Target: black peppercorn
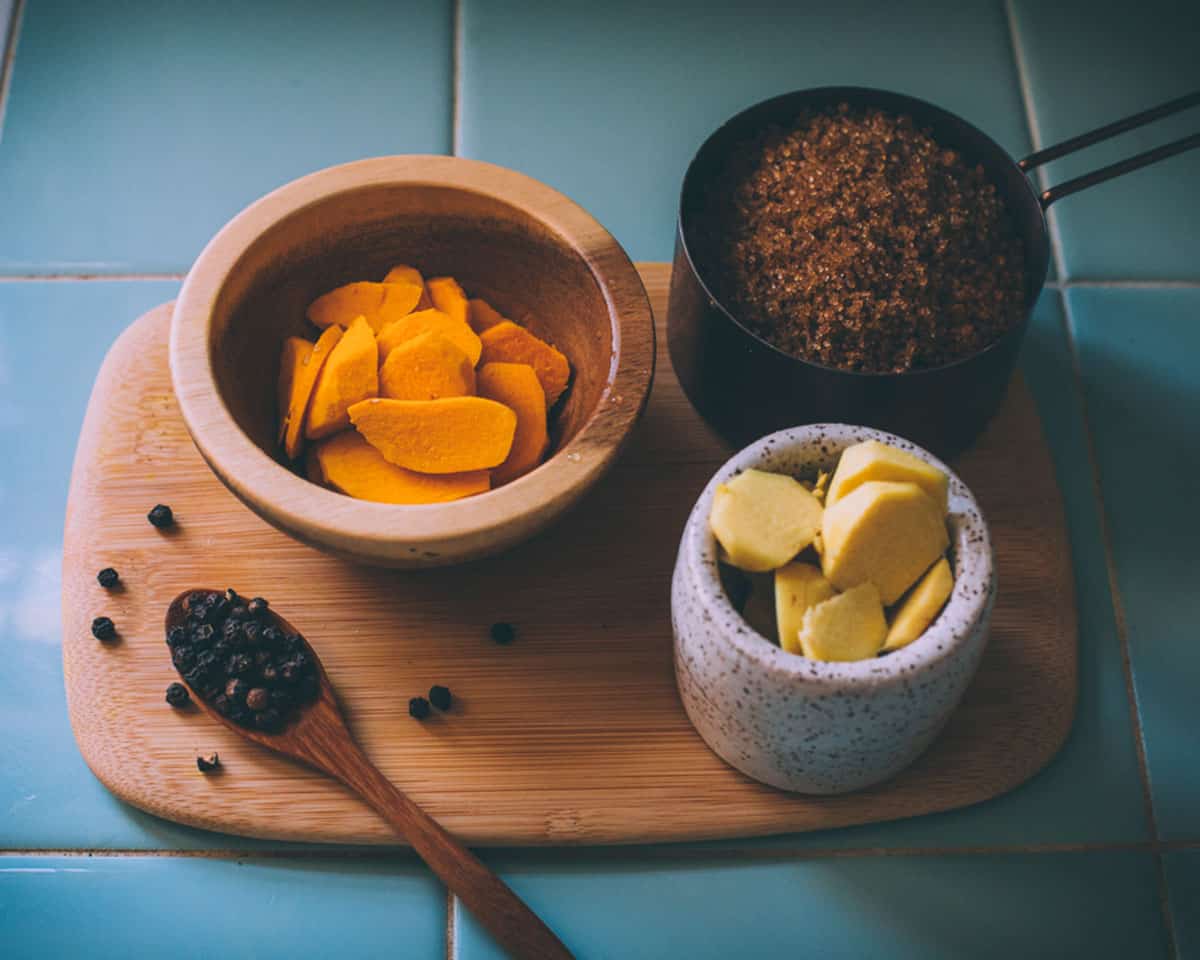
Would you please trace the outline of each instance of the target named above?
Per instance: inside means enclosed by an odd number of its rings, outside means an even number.
[[[289,684],[294,683],[300,680],[303,672],[301,668],[293,661],[288,661],[279,666],[279,676],[284,682]]]
[[[182,672],[185,672],[192,668],[195,662],[195,651],[190,645],[182,644],[172,648],[172,662],[176,669]]]
[[[162,504],[158,504],[151,509],[147,516],[148,521],[157,528],[165,528],[171,526],[174,521],[173,512],[169,506]]]
[[[255,621],[250,621],[242,624],[242,634],[247,644],[254,647],[259,641],[259,626]]]
[[[409,700],[408,711],[410,716],[418,720],[422,720],[429,716],[431,710],[429,702],[425,697],[414,697]]]
[[[282,726],[282,716],[278,711],[272,708],[268,708],[259,712],[254,715],[255,724],[258,728],[268,732],[274,732],[279,730]]]
[[[290,653],[302,650],[304,645],[303,640],[298,634],[290,634],[285,637],[283,645],[284,650]]]
[[[243,680],[239,678],[233,678],[226,683],[224,691],[226,696],[231,700],[240,704],[245,701],[247,692],[249,688],[248,684]]]
[[[104,616],[94,618],[91,627],[91,631],[94,637],[98,640],[107,642],[115,639],[117,633],[113,621],[109,618]]]
[[[215,771],[220,767],[220,760],[216,751],[205,755],[197,755],[196,762],[198,770],[203,773],[207,773]]]
[[[253,711],[264,711],[270,707],[270,696],[268,690],[262,687],[256,687],[249,690],[246,696],[246,706]]]
[[[229,676],[239,676],[248,673],[253,667],[253,659],[247,654],[242,654],[238,653],[230,657],[226,665],[226,671]]]
[[[449,710],[452,702],[452,696],[451,692],[447,687],[439,685],[435,685],[430,688],[428,698],[432,704],[440,710],[444,711]]]
[[[212,705],[220,715],[227,717],[231,715],[237,706],[231,698],[224,694],[219,694],[212,699]]]
[[[274,664],[268,663],[261,667],[260,674],[263,680],[268,683],[272,683],[280,678],[279,670]]]
[[[225,640],[231,644],[240,639],[240,624],[231,619],[227,619],[222,626],[222,635]]]
[[[118,583],[120,578],[118,573],[113,567],[106,567],[97,573],[97,581],[103,588],[108,589],[115,587]]]
[[[247,607],[239,603],[231,608],[229,612],[229,618],[232,620],[241,621],[247,619],[249,615]]]
[[[188,704],[190,700],[190,695],[188,690],[182,683],[174,682],[167,687],[165,698],[167,703],[173,707],[179,708]]]
[[[208,646],[212,641],[215,632],[213,626],[207,623],[192,628],[191,637],[193,643],[200,646]]]
[[[496,644],[506,645],[512,643],[516,635],[515,628],[509,623],[503,622],[493,623],[490,629],[491,638]]]
[[[241,598],[233,588],[227,588],[224,594],[225,599],[227,599],[231,605],[236,605],[240,603]]]
[[[247,604],[247,608],[250,614],[254,616],[261,616],[266,613],[269,605],[267,600],[261,597],[255,597]]]
[[[168,646],[174,648],[186,642],[187,634],[186,630],[181,626],[177,626],[172,627],[167,633],[167,642]]]
[[[262,643],[272,649],[278,649],[282,641],[283,637],[281,632],[273,626],[267,626],[260,633]]]

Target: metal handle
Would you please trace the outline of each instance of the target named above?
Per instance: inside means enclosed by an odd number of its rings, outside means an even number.
[[[1034,153],[1019,162],[1018,167],[1024,172],[1028,172],[1043,164],[1181,111],[1200,105],[1200,90],[1119,120]],[[1058,199],[1097,184],[1194,148],[1200,147],[1200,133],[1196,133],[1072,179],[1044,191],[1039,198],[1044,210]]]

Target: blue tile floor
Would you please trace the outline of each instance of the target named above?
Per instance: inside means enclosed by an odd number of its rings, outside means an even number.
[[[516,167],[561,189],[598,215],[637,260],[670,258],[679,180],[695,147],[725,116],[762,97],[815,84],[875,84],[934,100],[970,118],[1018,155],[1199,86],[1196,4],[1037,3],[1027,0],[681,3],[532,2],[503,6],[474,0],[254,3],[127,0],[112,4],[0,0],[0,44],[20,17],[0,71],[0,484],[0,696],[0,941],[12,956],[379,956],[480,958],[499,954],[412,856],[274,845],[182,828],[130,810],[105,792],[78,756],[64,711],[58,610],[63,508],[75,442],[93,378],[108,345],[137,314],[171,297],[196,254],[227,218],[274,186],[326,165],[391,152],[455,152]],[[1060,282],[1042,296],[1022,361],[1052,448],[1069,522],[1080,608],[1080,703],[1071,739],[1048,769],[1011,794],[974,808],[906,822],[747,842],[596,850],[492,851],[486,856],[584,958],[735,955],[1200,957],[1200,755],[1196,747],[1193,543],[1200,537],[1189,479],[1200,464],[1193,413],[1200,398],[1200,206],[1200,161],[1195,153],[1061,202],[1051,216]],[[1199,128],[1194,113],[1051,166],[1049,182]]]

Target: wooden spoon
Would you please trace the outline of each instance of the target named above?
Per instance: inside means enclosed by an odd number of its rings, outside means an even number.
[[[305,647],[315,665],[320,684],[318,698],[289,713],[285,727],[278,733],[267,733],[242,726],[220,715],[197,691],[192,691],[194,701],[208,716],[247,739],[282,754],[301,761],[341,781],[385,818],[499,943],[514,956],[524,958],[571,958],[571,954],[556,936],[511,889],[416,804],[389,781],[356,744],[337,705],[332,686],[318,656],[305,639]],[[190,589],[180,594],[168,607],[166,629],[186,624],[185,598],[198,590]],[[268,613],[280,631],[304,636],[271,608]]]

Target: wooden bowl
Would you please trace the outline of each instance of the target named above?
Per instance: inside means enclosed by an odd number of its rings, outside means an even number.
[[[285,185],[247,208],[222,229],[198,257],[175,304],[170,343],[170,369],[182,414],[197,448],[222,482],[258,515],[293,537],[334,554],[376,565],[415,567],[447,565],[497,552],[529,537],[577,501],[613,462],[645,406],[654,368],[654,332],[650,306],[639,276],[623,250],[591,216],[563,195],[521,174],[482,162],[439,156],[398,156],[370,159],[324,170]],[[381,277],[396,263],[412,263],[427,276],[453,275],[467,290],[554,343],[572,362],[573,382],[552,426],[552,455],[540,467],[514,482],[475,497],[444,504],[403,506],[356,500],[313,484],[289,468],[276,442],[276,374],[282,342],[288,335],[310,335],[304,309],[317,296],[343,283]]]

